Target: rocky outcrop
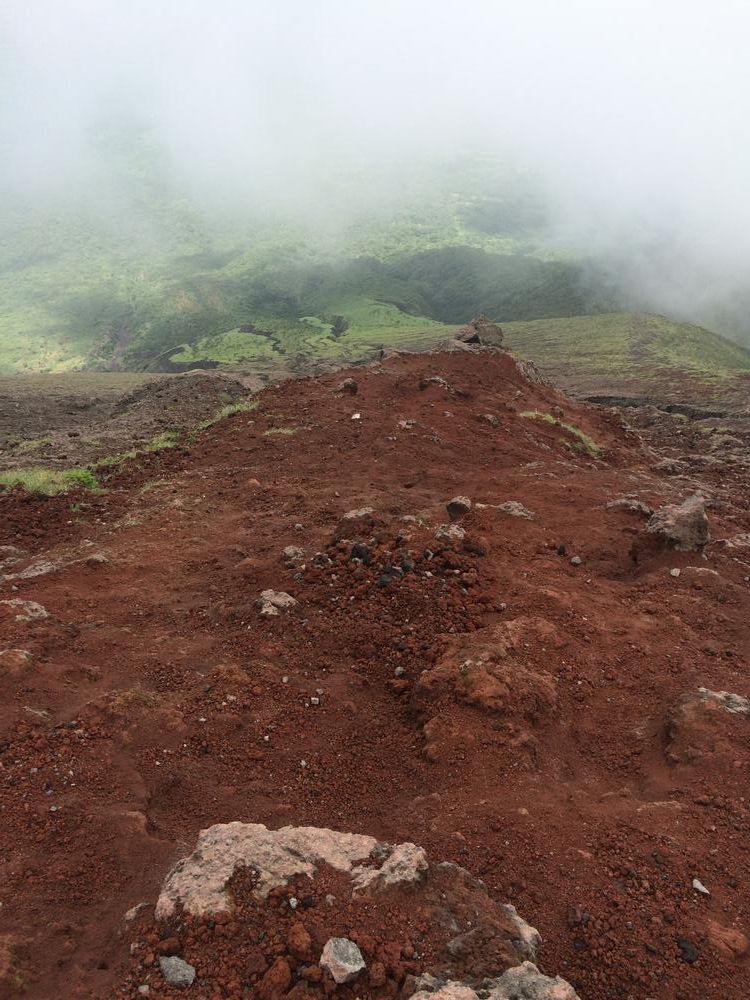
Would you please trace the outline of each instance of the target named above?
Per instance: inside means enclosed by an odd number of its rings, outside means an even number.
[[[309,827],[285,827],[276,831],[268,830],[263,824],[232,823],[215,825],[201,832],[195,851],[177,864],[166,880],[156,907],[157,916],[166,917],[179,905],[194,915],[231,909],[232,903],[226,887],[238,868],[249,867],[257,873],[257,896],[262,899],[275,887],[284,884],[297,875],[314,876],[319,865],[325,864],[339,871],[351,873],[354,887],[359,887],[358,878],[362,877],[364,885],[372,885],[375,878],[374,869],[362,867],[360,863],[378,858],[384,865],[396,848],[381,845],[372,837]],[[385,873],[392,876],[392,867]]]
[[[668,505],[655,512],[650,518],[646,526],[646,532],[664,542],[668,547],[683,551],[701,551],[710,540],[709,525],[704,498],[697,494],[688,498],[681,505]]]
[[[495,903],[483,882],[453,863],[430,863],[423,848],[411,843],[389,845],[369,836],[310,827],[286,827],[273,832],[262,825],[237,822],[214,826],[201,832],[195,850],[175,866],[166,879],[154,911],[162,939],[164,926],[172,929],[177,912],[192,923],[209,920],[235,929],[239,948],[248,946],[240,925],[243,919],[258,920],[261,926],[271,926],[284,912],[286,946],[260,961],[256,945],[252,959],[259,996],[275,997],[287,992],[293,979],[304,979],[313,995],[324,976],[329,996],[335,987],[361,979],[369,984],[371,996],[392,995],[397,983],[405,996],[453,996],[444,990],[464,989],[467,997],[476,997],[476,988],[517,991],[491,994],[499,999],[511,996],[556,1000],[574,1000],[575,995],[565,982],[541,976],[535,966],[541,942],[539,933],[522,919],[512,905]],[[404,914],[417,914],[425,942],[417,951],[408,943],[402,947],[411,958],[405,962],[397,941],[381,947],[372,935],[385,916],[397,926],[404,926]],[[160,957],[162,975],[175,985],[188,985],[202,966],[200,938],[179,957]],[[246,871],[252,874],[250,895],[235,901],[232,879]],[[304,884],[310,916],[297,897],[303,896],[300,878]],[[335,872],[335,894],[327,888]],[[315,893],[318,878],[326,885]],[[336,930],[347,927],[347,938]]]
[[[479,1000],[480,996],[484,1000],[578,1000],[578,996],[571,985],[559,977],[551,978],[540,973],[536,966],[530,962],[525,962],[518,966],[510,969],[500,977],[484,981],[479,991],[464,983],[453,980],[441,984],[432,977],[422,977],[416,984],[419,988],[411,995],[413,1000]]]
[[[501,326],[491,321],[485,314],[479,314],[463,327],[459,329],[455,335],[455,340],[467,344],[480,346],[484,344],[495,346],[501,346],[503,339],[503,332]]]

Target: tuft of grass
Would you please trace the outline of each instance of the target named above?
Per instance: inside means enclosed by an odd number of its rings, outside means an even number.
[[[146,483],[141,487],[140,491],[143,495],[162,487],[170,485],[170,481],[165,479],[160,479],[158,480],[153,480]]]
[[[198,424],[191,433],[191,437],[208,429],[220,422],[238,413],[251,412],[259,406],[257,400],[246,400],[227,404],[220,409],[210,417]]]
[[[278,435],[291,436],[297,433],[297,428],[281,427],[272,427],[263,432],[265,436]]]
[[[43,438],[31,439],[21,441],[16,448],[17,452],[22,454],[37,451],[53,444],[52,438],[46,437]]]
[[[521,411],[520,416],[527,419],[542,421],[561,428],[576,439],[570,446],[576,451],[594,458],[600,458],[602,454],[602,449],[592,437],[576,426],[559,420],[552,415],[541,411]]]
[[[156,436],[148,442],[144,446],[111,456],[101,458],[92,463],[91,468],[111,468],[116,467],[128,460],[132,460],[143,454],[155,453],[175,447],[180,436],[178,431],[166,431]]]
[[[98,490],[100,485],[96,477],[90,468],[73,468],[65,470],[56,470],[41,468],[22,468],[0,472],[0,484],[8,490],[20,485],[24,487],[28,492],[52,496],[77,487],[93,490]]]

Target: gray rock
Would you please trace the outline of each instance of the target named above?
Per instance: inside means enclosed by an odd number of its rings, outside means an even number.
[[[536,516],[534,512],[528,509],[519,502],[511,500],[497,505],[497,509],[514,517],[526,519],[530,520],[534,520]]]
[[[551,978],[542,974],[532,962],[524,962],[519,965],[509,969],[501,976],[495,979],[486,979],[478,990],[461,982],[449,981],[439,985],[433,978],[421,977],[415,984],[422,988],[412,995],[412,1000],[478,1000],[479,995],[487,1000],[579,1000],[574,988],[566,981],[559,977]]]
[[[630,496],[625,496],[612,500],[605,504],[605,509],[610,510],[623,510],[631,513],[635,513],[649,518],[654,513],[653,508],[634,497]]]
[[[647,532],[660,538],[669,546],[682,551],[700,551],[710,540],[709,525],[706,513],[704,498],[697,494],[688,498],[681,505],[668,505],[655,512],[646,525]]]
[[[445,524],[439,526],[435,532],[435,537],[439,540],[449,542],[459,542],[464,540],[466,534],[465,529],[455,524]]]
[[[292,596],[285,592],[278,592],[271,590],[262,591],[259,599],[260,609],[260,614],[267,616],[275,616],[279,615],[281,611],[285,611],[290,609],[297,605],[297,601]]]
[[[651,467],[653,471],[667,475],[680,475],[687,473],[688,467],[686,463],[675,459],[666,458],[654,464]]]
[[[366,967],[361,951],[355,943],[347,938],[330,938],[325,945],[319,962],[320,966],[328,971],[338,985],[354,981]]]
[[[446,507],[449,517],[453,521],[458,520],[469,512],[472,506],[471,500],[465,496],[460,495],[453,498],[447,503]]]
[[[358,391],[358,383],[352,378],[346,378],[337,386],[337,392],[352,395],[356,395]]]
[[[290,545],[284,548],[282,555],[283,562],[293,566],[304,561],[305,557],[305,552],[300,546]]]
[[[173,956],[168,957],[160,956],[159,961],[160,970],[165,980],[169,985],[180,988],[185,988],[192,985],[196,977],[196,971],[194,967],[179,957]]]
[[[36,602],[20,599],[7,599],[0,601],[0,605],[9,607],[17,612],[15,617],[18,622],[44,619],[49,616],[47,610],[41,605]]]
[[[699,697],[705,701],[714,701],[722,705],[729,713],[750,716],[750,700],[737,694],[725,691],[713,691],[701,686],[698,690]]]
[[[579,566],[581,565],[583,560],[580,556],[577,555],[572,557],[570,561],[571,565],[575,566]]]

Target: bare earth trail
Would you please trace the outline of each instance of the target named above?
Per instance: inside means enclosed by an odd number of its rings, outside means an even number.
[[[750,549],[722,543],[750,532],[747,467],[709,465],[674,476],[652,470],[656,456],[609,411],[579,405],[544,386],[524,380],[509,354],[482,351],[397,357],[354,374],[360,389],[354,396],[335,391],[344,375],[287,382],[261,392],[257,410],[224,420],[192,443],[126,468],[108,495],[37,500],[16,493],[0,498],[2,543],[27,553],[6,553],[0,603],[0,931],[8,957],[0,997],[136,997],[150,961],[122,920],[129,907],[154,901],[169,865],[193,848],[199,828],[226,821],[316,825],[416,843],[482,877],[497,898],[510,901],[543,934],[542,968],[570,979],[583,998],[741,998],[750,994],[749,960],[730,932],[750,933],[750,717],[694,704],[699,688],[749,695]],[[629,493],[655,508],[700,491],[708,498],[713,541],[704,553],[654,552],[641,543],[642,517],[604,504]],[[600,459],[575,449],[579,440],[560,427],[521,414],[558,408],[604,450]],[[207,942],[200,997],[236,997],[235,975],[213,965]],[[448,501],[458,493],[472,499],[462,538],[437,539]],[[266,588],[290,593],[299,604],[277,616],[261,617],[257,601]],[[368,547],[365,561],[354,560],[345,512],[372,508],[355,522]],[[177,997],[155,974],[149,996]],[[501,506],[518,501],[534,518]],[[696,876],[711,894],[692,888]]]

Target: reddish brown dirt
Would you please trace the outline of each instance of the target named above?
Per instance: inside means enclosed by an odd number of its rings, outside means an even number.
[[[731,956],[714,927],[750,933],[748,806],[750,799],[750,719],[717,711],[674,734],[675,710],[700,686],[748,695],[749,558],[715,541],[704,558],[694,554],[651,554],[635,566],[630,554],[643,524],[637,515],[603,509],[606,501],[632,492],[653,506],[682,498],[699,485],[716,500],[709,514],[715,540],[750,531],[746,474],[710,466],[683,479],[651,472],[656,456],[610,412],[582,406],[520,378],[508,354],[398,356],[380,367],[356,371],[358,396],[335,394],[343,375],[285,383],[262,392],[258,411],[229,418],[186,448],[149,457],[125,470],[106,497],[0,498],[3,543],[67,561],[57,572],[3,583],[0,600],[27,599],[45,606],[50,618],[26,623],[0,604],[0,647],[31,652],[0,667],[0,892],[1,990],[33,997],[134,997],[137,983],[150,983],[152,998],[175,997],[146,959],[157,928],[147,913],[129,932],[122,916],[132,905],[154,902],[169,864],[192,848],[199,828],[228,820],[325,826],[422,844],[434,859],[454,860],[482,878],[498,899],[511,902],[543,935],[542,969],[569,978],[585,1000],[745,998],[750,990],[747,958]],[[181,954],[207,973],[190,993],[203,997],[254,996],[237,962],[217,963],[212,955],[253,944],[220,924],[180,938]],[[375,509],[371,566],[351,562],[351,545],[331,543],[344,511],[365,506]],[[556,407],[605,448],[602,461],[577,453],[563,429],[519,414]],[[440,543],[433,537],[449,499],[459,492],[473,498],[465,542]],[[496,650],[499,678],[467,684],[460,663],[489,645]],[[300,605],[279,618],[259,618],[256,599],[265,587],[290,592]],[[379,586],[384,569],[409,550],[415,567]],[[305,571],[284,566],[280,554],[290,544],[306,549]],[[520,520],[490,505],[519,500],[537,516]],[[271,925],[277,956],[287,954],[279,927]],[[420,381],[431,374],[447,379],[450,389]],[[709,898],[692,889],[694,876],[711,889]]]

